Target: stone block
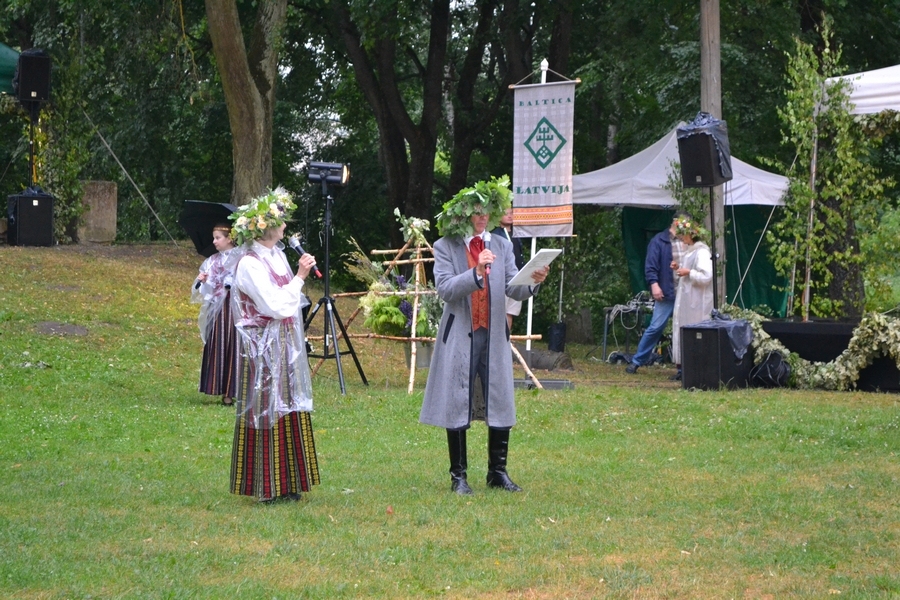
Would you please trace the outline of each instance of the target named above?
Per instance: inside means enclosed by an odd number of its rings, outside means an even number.
[[[108,181],[85,181],[84,186],[84,194],[83,199],[86,209],[82,217],[82,224],[78,227],[77,234],[79,243],[111,243],[115,240],[117,228],[117,183]]]

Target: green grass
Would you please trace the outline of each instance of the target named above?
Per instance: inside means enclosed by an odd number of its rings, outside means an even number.
[[[486,432],[480,423],[470,431],[470,479],[477,494],[467,498],[450,495],[444,432],[416,423],[427,370],[417,372],[416,391],[409,395],[401,345],[368,339],[353,340],[371,386],[364,387],[349,356],[342,361],[348,393],[341,396],[334,360],[326,363],[314,378],[315,428],[323,482],[299,503],[264,505],[227,493],[233,414],[196,390],[201,347],[188,289],[201,258],[168,245],[100,249],[0,247],[0,598],[531,598],[900,598],[900,404],[896,395],[755,390],[687,393],[665,380],[670,370],[651,368],[626,377],[621,368],[582,358],[590,348],[570,348],[576,369],[539,376],[572,379],[574,391],[518,391],[519,422],[511,438],[510,473],[526,493],[512,494],[485,490]],[[44,321],[82,327],[87,335],[41,333]],[[355,306],[338,301],[341,315],[347,322]]]

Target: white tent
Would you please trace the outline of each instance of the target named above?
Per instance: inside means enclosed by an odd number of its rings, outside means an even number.
[[[849,112],[853,114],[873,114],[888,110],[900,111],[900,65],[843,76],[841,78],[851,82],[852,89],[849,100],[856,106]],[[832,83],[839,78],[829,78],[827,82]]]
[[[788,178],[753,167],[731,156],[733,179],[724,185],[724,203],[732,209],[729,215],[734,233],[728,246],[729,262],[734,268],[726,269],[728,301],[746,308],[758,304],[769,304],[777,313],[784,310],[786,293],[772,291],[776,283],[784,287],[764,257],[759,260],[765,232],[776,208],[784,205],[783,197],[789,186]],[[597,204],[649,209],[673,208],[676,202],[665,188],[673,163],[680,163],[676,133],[676,128],[648,148],[609,167],[573,176],[573,204]],[[625,242],[632,286],[643,281],[643,264],[647,241],[644,230],[632,231],[633,226],[625,226],[623,219],[623,235],[630,236]],[[770,207],[762,222],[753,222],[749,212],[753,204]],[[740,207],[741,215],[737,214],[736,207]]]
[[[676,134],[676,128],[648,148],[611,166],[599,170],[573,176],[573,204],[599,204],[644,207],[671,207],[675,203],[665,186],[672,163],[680,163]],[[744,205],[749,204],[779,206],[784,204],[783,197],[788,187],[788,178],[767,172],[741,161],[731,156],[733,179],[724,185],[726,205]]]

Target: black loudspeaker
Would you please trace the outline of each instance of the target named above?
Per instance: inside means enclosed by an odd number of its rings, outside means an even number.
[[[698,133],[678,139],[678,146],[683,186],[687,188],[706,187],[714,187],[723,184],[733,178],[723,175],[720,163],[719,156],[713,136],[705,133]],[[728,159],[730,164],[730,155]]]
[[[29,190],[22,194],[8,196],[8,222],[7,241],[10,246],[52,246],[54,242],[54,199],[52,195]]]
[[[49,102],[50,96],[51,58],[42,50],[29,50],[20,54],[14,79],[14,86],[19,101],[24,103],[35,102]]]
[[[748,348],[742,359],[736,359],[726,328],[692,327],[686,326],[681,328],[682,360],[682,384],[685,389],[718,389],[723,386],[730,389],[748,387],[750,380],[750,372],[753,366],[752,349]]]

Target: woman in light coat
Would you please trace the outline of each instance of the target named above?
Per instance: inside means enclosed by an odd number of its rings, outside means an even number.
[[[681,264],[671,263],[677,277],[676,297],[673,318],[673,360],[678,368],[676,379],[680,379],[681,369],[681,328],[709,319],[714,306],[712,286],[713,268],[710,248],[701,240],[705,231],[689,219],[679,219],[676,223],[676,235],[685,243],[685,250]]]

